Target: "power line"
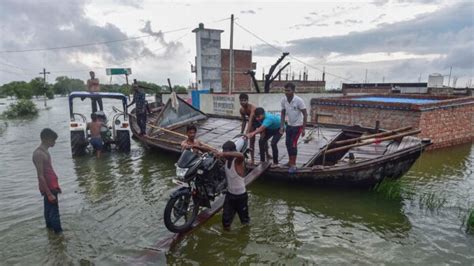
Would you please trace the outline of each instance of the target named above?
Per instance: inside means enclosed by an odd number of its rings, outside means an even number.
[[[321,72],[325,72],[327,74],[347,81],[354,82],[356,81],[354,81],[336,74],[331,73],[306,63],[298,58],[297,58],[290,53],[289,57],[295,60],[308,67],[312,68]],[[234,22],[235,24],[248,33],[261,41],[267,45],[280,52],[286,52],[281,49],[273,45],[257,35],[243,26],[236,22]]]
[[[91,46],[108,44],[121,42],[140,39],[149,37],[153,37],[156,33],[150,33],[150,34],[120,39],[103,41],[99,42],[94,42],[78,44],[66,46],[51,47],[43,48],[35,48],[19,50],[6,50],[0,51],[0,53],[14,53],[31,52],[42,51],[55,50],[75,48]],[[172,30],[162,32],[160,33],[164,34],[172,33],[191,29],[194,27],[184,27]],[[229,18],[219,19],[208,23],[216,23],[231,19]]]

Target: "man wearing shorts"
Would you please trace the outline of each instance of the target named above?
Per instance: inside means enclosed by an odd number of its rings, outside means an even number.
[[[297,145],[299,136],[305,136],[305,129],[307,121],[307,112],[305,104],[303,100],[299,97],[295,95],[295,85],[290,82],[285,85],[285,97],[282,98],[281,103],[281,115],[280,132],[282,135],[285,130],[285,118],[287,115],[288,119],[286,129],[286,145],[288,153],[289,159],[288,165],[290,174],[296,172]]]
[[[102,121],[94,114],[91,115],[92,122],[88,123],[87,127],[90,131],[91,138],[90,139],[90,143],[94,149],[96,153],[97,158],[100,158],[102,150],[103,150],[103,141],[101,135],[101,128],[103,125]]]

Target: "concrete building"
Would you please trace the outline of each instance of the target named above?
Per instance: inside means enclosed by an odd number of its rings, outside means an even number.
[[[222,92],[221,56],[221,34],[224,30],[210,29],[204,28],[204,24],[200,23],[198,28],[194,29],[192,32],[196,33],[196,52],[195,65],[196,81],[197,89],[200,90],[212,89],[216,92]]]

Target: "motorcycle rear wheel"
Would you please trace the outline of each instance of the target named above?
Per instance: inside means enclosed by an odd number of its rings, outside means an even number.
[[[164,222],[167,229],[172,232],[177,233],[181,233],[189,230],[192,224],[196,218],[199,210],[199,203],[194,201],[191,194],[191,190],[182,190],[177,193],[171,197],[168,201],[164,211]]]

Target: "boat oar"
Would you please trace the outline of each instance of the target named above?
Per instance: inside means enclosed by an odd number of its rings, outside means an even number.
[[[379,133],[368,135],[363,136],[356,138],[339,141],[334,142],[335,145],[342,145],[350,143],[359,141],[373,138],[382,137],[399,133],[412,129],[411,125],[410,126],[400,128],[390,131]]]
[[[358,143],[330,149],[325,152],[325,154],[328,154],[344,150],[347,150],[351,148],[356,147],[363,146],[375,143],[375,142],[379,142],[388,140],[392,140],[398,138],[405,137],[403,136],[415,135],[421,132],[421,130],[414,130],[412,131],[406,132],[386,137],[381,138],[377,138],[366,142]]]

